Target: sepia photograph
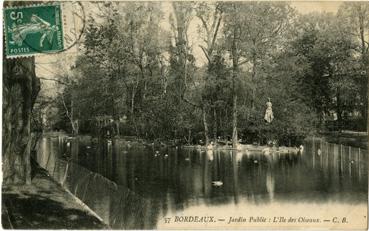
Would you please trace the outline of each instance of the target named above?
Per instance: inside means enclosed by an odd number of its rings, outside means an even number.
[[[65,229],[172,230],[235,229],[251,230],[292,229],[368,230],[368,152],[369,2],[319,1],[88,1],[6,1],[2,3],[3,22],[2,83],[2,165],[1,224],[3,229]]]

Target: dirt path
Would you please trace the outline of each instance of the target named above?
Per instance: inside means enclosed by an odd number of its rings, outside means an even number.
[[[49,177],[45,171],[38,169],[33,178],[31,185],[17,186],[3,186],[2,193],[2,226],[6,229],[105,229],[110,228],[101,221],[101,220],[85,207],[74,197],[66,191]]]

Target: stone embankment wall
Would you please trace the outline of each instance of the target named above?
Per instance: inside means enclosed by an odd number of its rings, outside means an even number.
[[[146,224],[142,218],[145,212],[155,208],[148,208],[151,204],[142,197],[125,187],[120,186],[97,173],[95,173],[79,165],[73,161],[73,156],[77,156],[78,151],[77,138],[71,138],[64,135],[50,137],[43,137],[38,144],[37,153],[37,161],[41,167],[47,170],[51,177],[79,199],[92,210],[107,224],[112,228],[127,229],[131,229],[139,227],[143,229],[148,229],[155,228],[150,224]],[[65,148],[70,148],[72,158],[68,160],[61,158]],[[66,147],[63,144],[69,141],[70,144]]]

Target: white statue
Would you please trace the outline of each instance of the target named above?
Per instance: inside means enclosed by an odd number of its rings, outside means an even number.
[[[270,100],[270,98],[268,98],[268,103],[267,101],[266,106],[267,106],[264,118],[266,122],[271,123],[274,118],[272,108],[272,104]]]

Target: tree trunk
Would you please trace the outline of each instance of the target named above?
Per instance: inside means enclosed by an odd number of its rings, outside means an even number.
[[[232,125],[233,129],[232,136],[232,144],[233,148],[237,148],[238,142],[237,124],[237,95],[234,95],[233,100],[233,118]]]
[[[369,54],[366,54],[366,74],[368,79],[367,86],[367,95],[366,114],[367,131],[368,134],[369,132],[369,116],[368,118],[369,112],[369,105],[368,107],[369,103]]]
[[[31,146],[31,134],[30,121],[32,108],[40,88],[40,83],[35,74],[35,67],[34,58],[30,58],[8,59],[4,58],[3,63],[3,132],[2,136],[3,142],[3,180],[4,184],[29,184],[31,180],[30,150]]]
[[[209,134],[208,128],[208,124],[206,118],[206,112],[205,107],[204,105],[202,110],[203,118],[204,131],[205,141],[205,145],[208,146],[209,142],[209,137],[208,132]]]
[[[78,119],[75,119],[74,116],[74,95],[72,92],[71,99],[71,111],[70,115],[72,128],[72,134],[75,136],[77,136],[79,132],[79,128]]]
[[[236,80],[238,73],[239,57],[237,49],[237,43],[238,35],[237,31],[238,29],[239,28],[235,27],[233,32],[232,51],[232,63],[233,67],[232,82],[232,96],[233,100],[232,111],[233,116],[232,125],[233,129],[232,134],[232,144],[233,148],[237,148],[238,143],[237,124],[237,103],[236,84]]]
[[[116,120],[115,119],[116,131],[117,136],[120,136],[120,129],[119,124],[120,124],[119,120],[120,119]]]
[[[251,79],[252,83],[252,92],[251,107],[253,111],[255,108],[255,104],[256,88],[256,56],[257,55],[253,54],[252,61],[253,62],[252,67],[252,75]]]
[[[365,27],[364,17],[364,13],[362,12],[359,12],[359,26],[361,45],[361,51],[363,66],[365,70],[368,77],[365,76],[364,78],[368,78],[369,80],[369,60],[368,53],[366,49],[365,32],[364,25]],[[369,106],[368,108],[369,102],[369,82],[368,80],[367,87],[367,93],[366,95],[367,99],[365,103],[365,109],[364,118],[367,124],[367,132],[369,132],[369,120],[368,122],[369,116],[368,118],[369,112]],[[361,11],[361,7],[360,10]]]
[[[369,133],[369,108],[368,104],[369,106],[369,65],[367,65],[367,68],[366,72],[368,80],[367,87],[367,98],[366,102],[367,100],[366,104],[367,102],[366,109],[367,109],[366,112],[366,117],[367,129],[367,133]],[[368,58],[369,60],[369,57]],[[369,61],[368,62],[369,64]]]
[[[343,122],[342,119],[342,106],[341,101],[340,90],[341,89],[337,88],[337,93],[336,95],[337,99],[336,104],[337,110],[336,108],[337,115],[337,119],[338,131],[341,131]]]
[[[361,52],[363,56],[363,59],[365,59],[364,57],[366,52],[365,37],[365,32],[364,25],[365,27],[364,23],[365,24],[364,20],[364,16],[362,12],[359,12],[359,29],[360,33],[361,47]]]
[[[216,143],[217,137],[217,132],[218,134],[217,127],[217,116],[216,109],[214,106],[213,111],[213,138],[215,141]]]
[[[187,142],[190,146],[192,144],[191,139],[192,138],[191,135],[191,129],[189,129],[188,132],[188,142]]]
[[[132,93],[130,105],[130,111],[132,118],[134,114],[135,95],[135,89],[132,89]]]

